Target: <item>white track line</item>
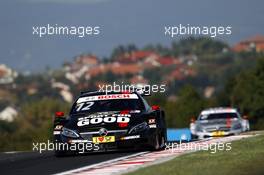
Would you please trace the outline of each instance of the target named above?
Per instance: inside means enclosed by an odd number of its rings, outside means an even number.
[[[30,153],[32,151],[6,151],[8,152],[3,152],[1,153],[7,154],[11,154],[24,153]]]

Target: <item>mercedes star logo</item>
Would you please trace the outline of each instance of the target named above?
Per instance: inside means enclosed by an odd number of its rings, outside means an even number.
[[[99,135],[102,136],[106,136],[108,132],[105,128],[101,128],[99,131]]]

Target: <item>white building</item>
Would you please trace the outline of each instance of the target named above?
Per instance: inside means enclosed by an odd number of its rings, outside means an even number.
[[[17,72],[16,72],[9,68],[5,65],[4,64],[0,64],[0,84],[6,84],[13,83],[14,80],[17,76],[18,75]]]
[[[12,122],[17,115],[18,114],[16,110],[12,107],[9,106],[7,107],[3,110],[0,112],[0,120],[3,120],[8,122]]]

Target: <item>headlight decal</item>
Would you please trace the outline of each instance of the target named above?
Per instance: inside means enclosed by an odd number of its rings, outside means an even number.
[[[79,136],[75,131],[65,128],[63,128],[61,134],[67,137],[78,138]]]
[[[131,131],[130,129],[129,134],[134,133],[136,133],[144,130],[149,128],[148,124],[146,122],[142,122],[144,123],[141,123],[131,128]]]

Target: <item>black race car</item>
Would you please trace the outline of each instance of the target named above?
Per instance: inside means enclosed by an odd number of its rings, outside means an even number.
[[[129,149],[147,149],[158,150],[164,148],[167,137],[166,134],[165,113],[157,106],[150,106],[142,96],[137,92],[100,92],[85,92],[80,95],[74,103],[71,109],[69,116],[64,118],[64,112],[57,112],[54,121],[54,135],[55,155],[59,156],[72,152],[82,153],[85,152],[96,152],[112,150]]]

